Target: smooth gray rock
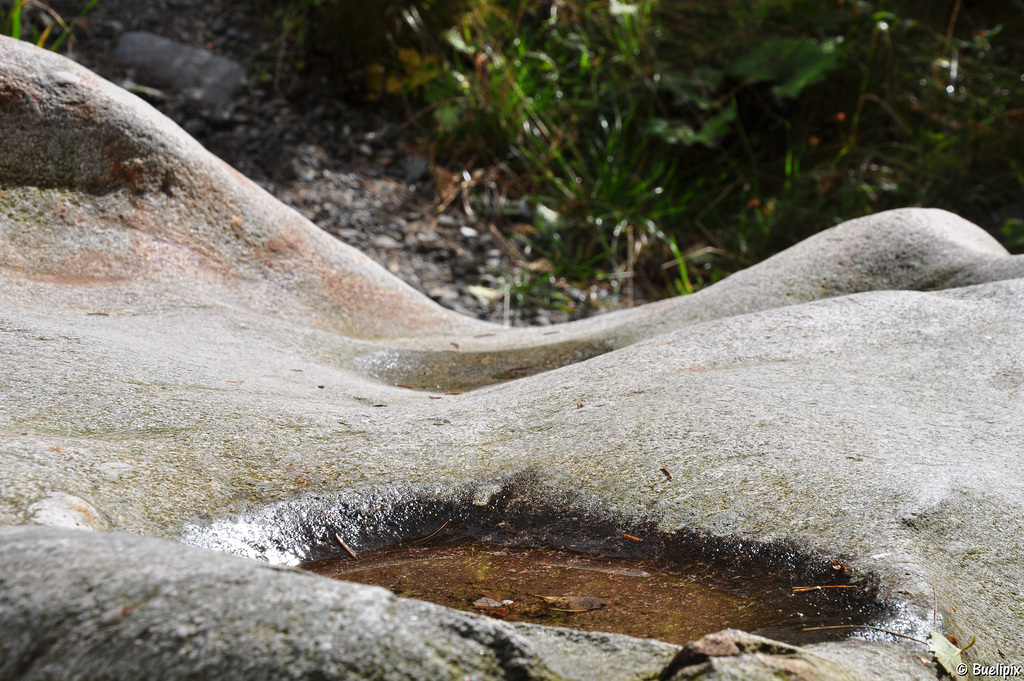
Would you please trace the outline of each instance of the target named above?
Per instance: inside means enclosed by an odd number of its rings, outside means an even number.
[[[503,622],[396,596],[384,589],[327,579],[294,569],[275,567],[208,551],[127,535],[21,527],[0,529],[0,634],[0,679],[101,678],[105,679],[192,678],[225,679],[526,679],[651,679],[670,664],[680,648],[651,640]]]
[[[0,678],[33,680],[61,678],[146,679],[212,678],[223,679],[521,679],[525,680],[658,679],[776,679],[848,681],[877,678],[930,679],[934,675],[904,651],[873,649],[867,663],[910,671],[906,676],[889,675],[883,666],[876,671],[859,671],[842,658],[863,656],[865,644],[837,644],[799,648],[737,631],[722,631],[682,647],[651,640],[506,622],[393,596],[388,590],[322,578],[305,572],[136,536],[25,526],[0,529]]]
[[[618,519],[652,519],[665,531],[685,528],[761,541],[784,539],[845,560],[854,574],[874,574],[901,612],[891,625],[919,637],[927,634],[937,593],[939,629],[976,644],[968,660],[989,664],[1024,662],[1024,548],[1024,359],[1024,264],[972,224],[942,211],[906,208],[842,224],[694,295],[553,328],[504,329],[458,316],[416,293],[360,254],[327,236],[224,165],[141,101],[58,56],[0,37],[0,386],[0,524],[53,523],[222,546],[244,555],[291,563],[304,538],[272,523],[275,505],[315,492],[390,489],[410,495],[427,485],[487,487],[526,471],[539,477],[539,495],[556,499],[567,491],[604,503]],[[181,547],[102,533],[52,534],[38,528],[4,531],[0,603],[12,633],[37,614],[58,632],[101,631],[87,586],[113,579],[104,603],[150,588],[174,593],[176,609],[212,623],[206,608],[215,586],[240,590],[227,633],[203,640],[181,634],[170,648],[195,654],[174,671],[184,678],[248,658],[258,631],[259,589],[297,600],[306,583],[347,613],[374,601],[405,612],[430,606],[396,603],[383,595]],[[923,646],[878,638],[811,648],[866,678],[917,678]],[[449,657],[462,665],[462,641],[497,625],[473,625],[439,652],[425,652],[436,630],[405,624],[418,652],[399,658],[407,678],[432,678]],[[553,660],[603,659],[594,638],[583,635],[574,651],[542,658],[553,678],[572,676]],[[148,571],[112,561],[113,548],[125,555],[165,552],[176,568]],[[40,642],[62,641],[15,636],[10,655],[33,661]],[[352,645],[366,660],[391,659],[367,641]],[[234,585],[225,570],[253,576],[258,589]],[[77,560],[79,587],[60,564]],[[439,621],[479,622],[447,611]],[[61,624],[44,616],[46,609],[67,615]],[[320,631],[303,618],[294,631]]]
[[[332,580],[289,568],[276,567],[157,540],[118,534],[93,534],[49,528],[0,528],[2,592],[0,619],[0,679],[102,678],[107,679],[181,678],[254,679],[522,679],[527,680],[734,679],[822,679],[845,681],[885,677],[862,673],[833,657],[830,649],[805,650],[734,630],[710,635],[683,648],[652,640],[504,622],[398,597],[383,589]],[[928,679],[932,675],[922,670],[906,679]]]
[[[234,60],[145,31],[134,31],[121,34],[113,56],[119,60],[144,70],[161,81],[185,92],[214,109],[222,109],[230,103],[233,95],[243,84],[246,76],[244,67]]]

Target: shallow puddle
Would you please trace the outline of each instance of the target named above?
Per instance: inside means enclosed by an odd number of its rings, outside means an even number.
[[[804,632],[806,627],[867,622],[867,617],[837,603],[835,591],[798,592],[768,580],[750,580],[745,588],[719,588],[707,582],[707,573],[697,582],[668,562],[655,560],[622,560],[553,549],[502,547],[471,542],[451,545],[401,546],[359,554],[357,560],[346,554],[308,563],[302,567],[325,576],[384,587],[399,595],[507,620],[647,637],[682,644],[723,628],[738,628],[797,644],[836,638],[836,631]]]

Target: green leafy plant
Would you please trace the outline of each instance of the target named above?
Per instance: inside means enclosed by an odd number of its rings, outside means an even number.
[[[471,149],[484,163],[500,163],[510,168],[517,184],[509,190],[529,197],[537,207],[536,221],[544,222],[544,215],[558,216],[558,229],[539,225],[528,246],[560,265],[569,280],[607,278],[631,292],[640,262],[655,243],[668,243],[660,224],[668,216],[682,212],[679,195],[665,192],[679,161],[671,154],[645,143],[645,123],[657,105],[654,86],[649,77],[653,57],[653,3],[548,7],[546,16],[528,3],[478,3],[446,37],[456,57],[449,64],[448,76],[426,92],[440,133],[438,147],[440,161],[462,157]],[[559,19],[559,8],[568,16]]]
[[[1020,86],[1024,12],[990,3],[968,5],[957,0],[920,3],[909,0],[738,0],[728,3],[598,0],[392,0],[360,6],[368,15],[347,22],[367,36],[361,64],[350,60],[363,101],[398,102],[411,116],[404,130],[432,148],[432,159],[451,174],[500,178],[500,182],[464,188],[485,214],[487,197],[527,199],[534,208],[532,230],[511,234],[525,265],[542,258],[550,262],[557,281],[607,284],[629,299],[691,292],[838,222],[889,208],[918,205],[948,208],[1001,234],[1010,248],[1021,248],[1019,219],[1006,207],[1020,204],[1024,186],[1017,163],[1024,153],[1024,90]],[[320,36],[336,30],[337,5],[323,3]]]

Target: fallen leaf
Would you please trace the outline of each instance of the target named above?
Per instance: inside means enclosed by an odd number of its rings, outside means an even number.
[[[481,597],[473,603],[474,607],[481,608],[502,608],[507,607],[501,601],[488,597]]]
[[[546,258],[542,258],[526,263],[526,269],[532,272],[547,273],[554,272],[554,267],[551,261]]]
[[[543,600],[550,606],[554,606],[552,609],[570,612],[582,612],[600,609],[608,604],[608,600],[604,598],[593,596],[537,596]]]
[[[931,631],[928,638],[929,644],[929,650],[934,656],[936,660],[946,671],[952,678],[958,678],[956,671],[956,666],[962,662],[960,655],[961,649],[955,646],[943,635],[936,631]]]
[[[503,295],[501,291],[488,287],[476,285],[472,285],[465,288],[467,292],[483,305],[488,305],[494,302],[495,300]]]

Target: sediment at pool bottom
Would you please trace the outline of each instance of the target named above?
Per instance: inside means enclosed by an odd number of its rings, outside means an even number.
[[[753,556],[744,570],[717,570],[712,564],[684,565],[667,558],[620,558],[549,547],[504,546],[463,539],[428,543],[408,542],[359,554],[340,548],[338,554],[303,564],[303,568],[328,577],[384,587],[401,597],[413,598],[505,620],[622,634],[683,644],[724,628],[740,629],[796,645],[841,639],[856,631],[852,626],[869,624],[881,615],[885,605],[874,602],[871,586],[849,583],[843,563],[828,564],[818,579],[806,584],[788,584]]]

